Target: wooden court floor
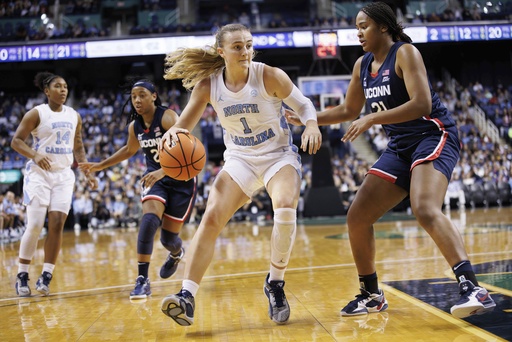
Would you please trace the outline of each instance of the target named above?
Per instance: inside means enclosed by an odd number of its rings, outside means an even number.
[[[358,293],[358,283],[343,218],[306,221],[300,223],[291,261],[285,277],[287,298],[291,307],[291,318],[287,325],[276,325],[267,316],[268,303],[262,288],[269,266],[269,240],[272,227],[250,223],[229,224],[218,239],[216,254],[196,297],[195,324],[189,327],[178,326],[159,310],[163,296],[179,291],[187,255],[174,276],[167,280],[160,279],[158,271],[167,254],[157,239],[150,268],[152,295],[145,301],[131,302],[129,298],[137,273],[136,250],[137,230],[133,228],[74,232],[65,230],[63,247],[50,289],[51,295],[45,298],[35,293],[35,282],[42,269],[42,239],[30,270],[31,298],[17,298],[14,290],[19,243],[0,244],[0,341],[347,341],[503,341],[512,339],[512,208],[494,208],[450,212],[451,217],[462,233],[480,281],[491,291],[498,307],[490,314],[461,320],[449,315],[449,308],[458,298],[458,289],[447,264],[433,242],[410,216],[393,214],[375,225],[379,277],[389,303],[389,309],[382,313],[346,318],[339,315],[340,309]],[[195,225],[187,225],[181,235],[186,249],[195,231]]]

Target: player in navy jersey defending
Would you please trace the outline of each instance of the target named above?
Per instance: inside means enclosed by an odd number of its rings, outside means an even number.
[[[279,324],[287,322],[290,316],[290,309],[284,293],[284,277],[296,235],[296,212],[300,193],[301,169],[299,150],[292,142],[292,135],[283,113],[283,101],[297,111],[306,127],[302,136],[302,149],[314,154],[321,146],[321,134],[316,122],[316,111],[311,101],[302,94],[283,70],[253,61],[253,38],[248,28],[240,24],[231,24],[222,27],[217,33],[215,45],[211,47],[178,49],[166,57],[166,79],[182,79],[185,87],[192,90],[190,99],[176,124],[162,137],[162,145],[176,139],[177,132],[187,132],[195,127],[209,102],[213,106],[224,130],[224,142],[226,146],[224,157],[225,163],[221,171],[216,177],[208,198],[206,209],[190,247],[190,260],[186,263],[185,276],[180,293],[165,297],[162,303],[162,311],[181,325],[191,325],[194,320],[194,298],[199,288],[200,282],[213,257],[217,238],[234,213],[247,202],[258,189],[265,187],[271,199],[274,212],[274,223],[271,239],[270,271],[264,282],[264,292],[268,298],[270,319]]]
[[[347,221],[351,246],[359,277],[361,293],[340,311],[343,316],[358,315],[385,310],[389,305],[378,285],[375,261],[375,242],[372,226],[379,218],[410,195],[411,208],[419,223],[431,236],[454,272],[460,288],[460,299],[451,309],[451,313],[459,318],[492,310],[496,306],[486,290],[479,286],[459,232],[450,220],[442,213],[442,204],[453,169],[459,157],[460,145],[457,128],[454,121],[430,85],[421,55],[411,42],[389,6],[381,2],[376,2],[365,5],[356,17],[357,35],[365,54],[356,61],[344,103],[318,114],[318,125],[327,125],[353,120],[341,141],[352,141],[375,124],[382,124],[390,140],[387,148],[368,172],[347,213]],[[290,111],[286,114],[289,122],[300,124],[296,114]],[[359,117],[365,102],[372,113]]]
[[[150,261],[153,250],[154,237],[158,228],[162,224],[161,236],[160,240],[163,246],[170,252],[160,271],[160,277],[167,278],[174,274],[184,254],[183,244],[179,234],[183,225],[193,208],[197,184],[197,177],[187,181],[179,181],[166,176],[159,163],[159,142],[163,134],[176,123],[178,116],[173,110],[167,109],[161,105],[161,101],[153,83],[147,80],[139,80],[131,86],[131,95],[132,112],[129,119],[128,138],[127,144],[110,157],[98,163],[82,163],[78,165],[87,173],[101,170],[119,163],[131,157],[142,147],[145,156],[147,168],[141,180],[142,192],[142,205],[143,215],[140,225],[137,244],[138,264],[138,275],[134,289],[130,294],[130,299],[143,299],[151,294],[150,283],[148,273]]]

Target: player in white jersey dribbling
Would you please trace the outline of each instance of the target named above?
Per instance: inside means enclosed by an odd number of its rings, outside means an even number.
[[[207,207],[191,245],[182,288],[179,293],[165,297],[162,303],[162,311],[181,325],[191,325],[194,320],[195,297],[202,279],[213,257],[218,235],[236,211],[246,203],[259,188],[265,187],[271,199],[274,213],[274,223],[271,239],[270,271],[265,280],[263,288],[269,302],[268,313],[271,320],[279,324],[286,323],[290,316],[290,309],[284,291],[284,277],[296,236],[297,207],[300,193],[301,165],[297,147],[293,145],[291,133],[284,116],[283,102],[295,110],[300,116],[305,129],[302,135],[301,148],[311,154],[316,153],[321,145],[321,134],[317,124],[316,111],[311,101],[302,94],[283,70],[253,61],[253,38],[248,28],[240,24],[231,24],[223,27],[217,32],[215,45],[206,49],[196,48],[179,49],[166,57],[166,79],[183,79],[183,85],[192,91],[191,97],[176,124],[163,135],[161,145],[177,139],[176,132],[190,132],[200,119],[209,102],[214,108],[223,127],[226,149],[222,171],[217,175],[208,197]]]

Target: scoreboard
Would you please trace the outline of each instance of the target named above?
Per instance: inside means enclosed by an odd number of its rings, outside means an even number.
[[[444,26],[437,26],[427,27],[427,42],[448,42],[471,41],[482,41],[503,40],[512,39],[512,24],[501,24],[497,25],[466,25]]]
[[[45,43],[40,41],[16,45],[16,43],[0,46],[0,63],[89,58],[97,58],[129,56],[165,54],[179,47],[197,47],[214,44],[214,38],[210,35],[197,35],[193,36],[177,36],[132,38],[112,40],[91,40],[79,42],[59,42]],[[315,59],[326,59],[339,58],[339,46],[360,46],[355,28],[315,31],[307,29],[265,32],[253,32],[253,44],[255,49],[296,48],[309,47],[313,49],[313,55]],[[463,25],[431,24],[427,25],[406,27],[404,31],[411,37],[414,43],[431,43],[512,40],[512,23],[504,22],[488,22],[477,24],[468,22]]]
[[[0,62],[14,62],[29,61],[52,60],[82,58],[86,58],[87,54],[86,53],[85,43],[55,43],[53,44],[26,45],[20,46],[0,46]]]

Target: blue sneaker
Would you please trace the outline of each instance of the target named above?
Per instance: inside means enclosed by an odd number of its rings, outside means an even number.
[[[48,296],[50,291],[49,290],[49,286],[52,279],[52,274],[48,272],[44,271],[38,279],[36,283],[36,290],[45,296]]]
[[[130,299],[146,299],[150,294],[151,296],[150,282],[149,278],[145,278],[144,276],[140,275],[139,275],[136,280],[134,289],[130,294]]]
[[[451,314],[459,318],[467,317],[473,315],[480,315],[493,310],[496,305],[486,289],[475,285],[469,280],[464,280],[459,285],[461,297],[455,305],[451,307]]]
[[[268,281],[270,274],[268,274],[265,280],[264,287],[264,292],[267,297],[269,301],[269,305],[268,314],[271,320],[279,324],[283,324],[287,322],[289,318],[290,314],[290,308],[285,295],[284,290],[285,280],[278,280]]]
[[[16,292],[19,297],[28,297],[31,295],[31,291],[29,286],[28,284],[29,276],[27,272],[21,272],[17,275],[16,279],[16,283],[15,286]]]
[[[194,320],[194,316],[195,302],[194,298],[190,292],[186,290],[181,289],[179,293],[167,296],[163,300],[161,305],[161,309],[163,313],[173,319],[177,323],[182,326],[189,326],[193,324]]]
[[[165,279],[168,278],[173,275],[176,271],[179,263],[183,257],[184,255],[184,250],[185,249],[181,248],[180,253],[176,256],[172,255],[170,252],[166,260],[162,266],[160,270],[160,276]]]
[[[385,299],[383,291],[379,289],[379,293],[371,293],[361,288],[361,294],[356,295],[356,299],[349,302],[341,311],[341,316],[350,316],[361,315],[371,313],[380,312],[385,310],[389,307],[386,299]]]

